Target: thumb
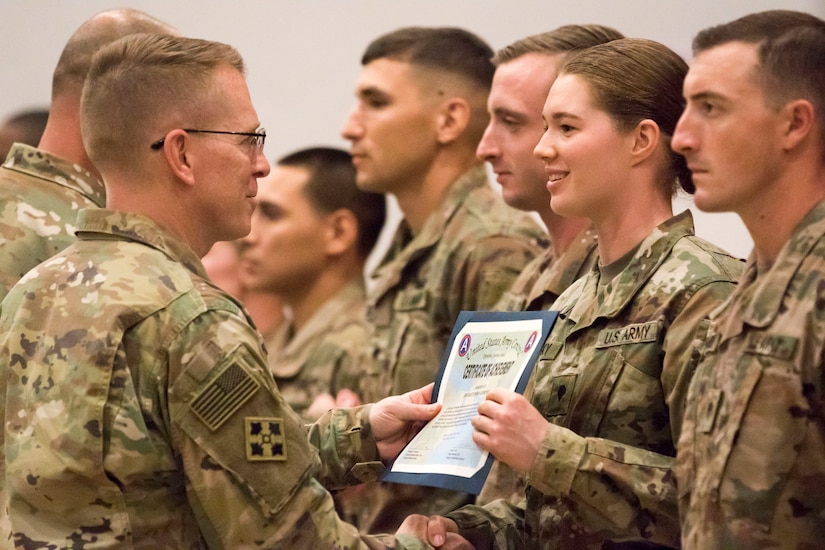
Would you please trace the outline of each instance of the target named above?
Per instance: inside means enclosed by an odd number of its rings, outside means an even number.
[[[399,403],[399,408],[397,412],[399,419],[409,421],[428,421],[434,418],[441,410],[441,404],[437,403],[429,404],[416,404],[407,402],[405,403]]]

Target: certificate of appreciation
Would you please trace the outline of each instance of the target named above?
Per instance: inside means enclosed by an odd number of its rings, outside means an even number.
[[[493,463],[493,457],[472,441],[473,428],[469,421],[477,414],[477,408],[491,389],[501,387],[523,393],[534,365],[557,316],[556,311],[520,312],[464,312],[458,317],[442,361],[433,392],[433,401],[442,404],[442,410],[408,444],[381,479],[387,481],[447,488],[475,494],[479,493]]]

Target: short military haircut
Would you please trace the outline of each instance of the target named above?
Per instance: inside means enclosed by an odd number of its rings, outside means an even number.
[[[550,31],[529,36],[504,47],[496,53],[492,60],[496,66],[531,53],[535,53],[551,55],[574,52],[625,37],[618,30],[602,25],[589,24],[587,25],[565,25]]]
[[[769,39],[776,38],[799,27],[825,28],[825,21],[810,14],[791,10],[767,10],[746,15],[730,22],[710,27],[697,33],[693,41],[693,51],[694,55],[706,50],[729,42],[738,41],[757,44]]]
[[[763,87],[767,98],[779,107],[797,99],[804,99],[810,102],[814,109],[820,132],[819,136],[825,160],[825,26],[820,28],[808,26],[789,31],[780,36],[762,42],[759,51]]]
[[[101,49],[94,59],[84,87],[81,103],[81,127],[85,147],[91,159],[102,170],[106,162],[130,162],[141,148],[146,148],[173,128],[201,127],[220,115],[222,97],[214,85],[215,70],[226,66],[244,74],[243,60],[237,50],[226,44],[198,39],[156,34],[136,34],[121,39]]]
[[[486,90],[490,88],[495,68],[492,63],[493,51],[487,43],[476,35],[464,29],[453,27],[405,27],[383,35],[370,43],[361,59],[362,66],[376,60],[386,58],[405,62],[418,66],[443,71],[448,73],[462,76]]]
[[[820,128],[820,138],[825,150],[825,64],[825,21],[807,13],[788,10],[768,10],[747,15],[733,21],[706,29],[697,34],[693,42],[694,54],[734,41],[756,44],[758,48],[758,67],[755,79],[761,85],[769,106],[776,109],[796,99],[806,99],[813,105]]]
[[[280,166],[305,168],[309,173],[309,178],[304,188],[304,193],[312,206],[321,213],[328,214],[340,209],[346,209],[353,213],[358,224],[358,237],[357,248],[360,255],[366,258],[375,246],[386,220],[386,203],[383,195],[360,190],[356,184],[356,171],[349,153],[340,149],[324,147],[314,147],[293,152],[279,159],[276,164]]]
[[[177,34],[174,27],[141,11],[129,8],[120,8],[102,12],[85,21],[71,36],[64,47],[53,74],[52,89],[52,98],[68,93],[80,94],[87,74],[91,65],[94,54],[104,46],[118,39],[131,34],[144,33]]]

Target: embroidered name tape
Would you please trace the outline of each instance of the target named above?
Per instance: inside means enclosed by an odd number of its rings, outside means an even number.
[[[595,347],[600,348],[615,346],[633,343],[653,342],[657,341],[659,333],[659,323],[655,321],[652,322],[633,324],[614,329],[604,329],[599,334],[598,341]]]
[[[428,305],[428,291],[425,289],[411,289],[397,295],[394,301],[393,309],[397,311],[407,311],[423,309]]]
[[[785,360],[789,360],[794,357],[799,338],[789,336],[765,334],[759,333],[749,333],[747,339],[746,352],[759,355],[770,356]]]

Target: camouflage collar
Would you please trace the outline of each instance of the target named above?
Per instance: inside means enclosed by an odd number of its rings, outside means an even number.
[[[82,167],[33,147],[19,143],[15,143],[10,150],[2,167],[18,172],[49,181],[76,191],[101,208],[105,207],[105,188],[103,184],[98,178]]]
[[[659,225],[641,242],[637,251],[627,266],[618,277],[606,285],[605,289],[586,293],[601,296],[599,308],[594,309],[588,304],[583,303],[578,307],[579,301],[574,304],[569,314],[571,318],[576,324],[576,330],[587,327],[600,317],[613,318],[629,303],[665,260],[677,242],[684,237],[694,235],[693,217],[690,211],[686,210]],[[587,280],[586,284],[595,286],[599,284],[597,262]]]
[[[291,352],[295,352],[299,348],[306,346],[310,341],[318,338],[328,331],[332,320],[336,320],[348,315],[355,309],[365,304],[366,292],[363,278],[359,276],[352,279],[333,296],[324,302],[306,323],[301,330],[296,333],[292,341],[287,347]]]
[[[825,236],[825,200],[813,207],[797,226],[790,239],[782,249],[773,265],[767,273],[757,275],[755,254],[751,254],[740,282],[729,302],[737,304],[736,312],[730,316],[725,335],[730,337],[730,331],[739,332],[743,323],[756,327],[765,327],[773,323],[780,310],[787,291],[807,255]]]
[[[340,319],[348,319],[352,322],[354,316],[352,312],[365,307],[366,293],[363,277],[357,277],[351,280],[317,310],[300,330],[296,332],[291,322],[285,322],[268,342],[277,342],[270,351],[270,368],[276,376],[288,378],[297,375],[305,365],[310,354],[316,351],[318,344],[336,323],[341,324]],[[278,349],[277,353],[271,350]]]
[[[78,216],[76,233],[79,240],[90,240],[113,237],[119,240],[138,242],[156,249],[164,253],[172,260],[182,264],[188,269],[199,276],[208,280],[208,276],[199,258],[189,246],[178,238],[149,218],[136,214],[110,210],[102,209],[83,209],[79,211]]]
[[[443,235],[446,227],[450,220],[465,202],[468,195],[475,189],[488,185],[484,165],[478,165],[467,171],[451,184],[445,196],[438,209],[429,216],[416,239],[426,245],[430,245],[438,241]]]
[[[389,265],[402,266],[409,265],[413,260],[437,244],[444,234],[446,227],[450,220],[466,201],[467,197],[471,192],[488,184],[485,169],[482,164],[469,170],[452,183],[444,199],[437,210],[428,217],[419,233],[414,235],[405,220],[401,220],[386,254],[373,274],[373,280],[381,280],[387,277],[396,277],[395,281],[385,281],[377,285],[383,288],[389,288],[395,283],[400,276],[400,270],[392,269]]]
[[[543,271],[535,283],[534,288],[540,288],[542,292],[529,296],[528,304],[546,294],[554,294],[557,298],[567,288],[587,272],[589,267],[597,264],[597,239],[595,230],[591,225],[578,234],[568,248],[561,256],[553,261],[549,268]]]

